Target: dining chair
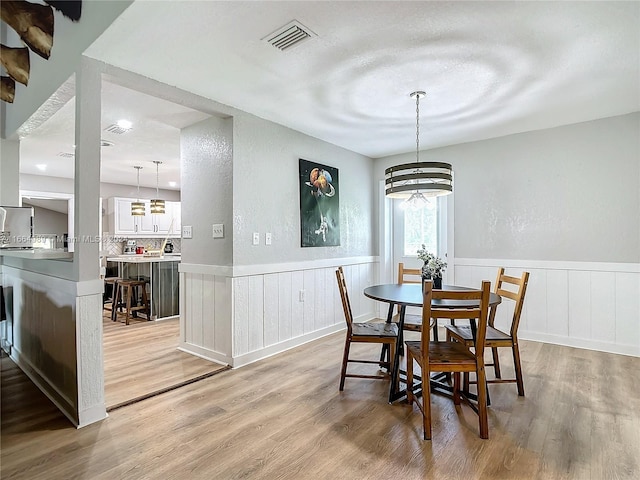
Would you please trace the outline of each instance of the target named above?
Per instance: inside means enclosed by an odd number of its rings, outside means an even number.
[[[520,354],[518,344],[517,332],[519,324],[529,277],[529,272],[523,272],[520,278],[505,275],[505,269],[501,267],[498,271],[494,292],[502,297],[511,300],[513,304],[513,314],[511,319],[509,333],[503,332],[495,327],[495,307],[493,307],[489,317],[485,343],[485,347],[492,348],[493,363],[487,363],[486,366],[494,366],[495,379],[489,379],[486,383],[517,383],[518,396],[525,396]],[[498,348],[511,348],[514,362],[515,378],[509,379],[503,379],[501,375],[498,352]],[[473,335],[469,326],[447,326],[447,338],[456,340],[469,346],[473,345]]]
[[[347,330],[341,370],[340,387],[340,391],[344,390],[345,377],[358,378],[381,379],[388,378],[393,366],[393,360],[395,357],[395,350],[398,337],[398,329],[396,323],[387,323],[382,320],[366,322],[354,322],[343,268],[339,267],[336,271],[336,275],[344,312],[345,318],[347,325]],[[349,358],[351,343],[355,342],[364,343],[379,343],[388,345],[390,354],[387,361],[382,359],[378,360],[358,360]],[[376,364],[387,369],[387,375],[371,375],[347,373],[347,367],[348,363],[355,363]]]
[[[422,284],[422,273],[420,268],[405,268],[403,263],[398,263],[398,284]],[[418,314],[405,314],[405,318],[403,326],[404,330],[420,332],[422,329],[422,316]],[[397,323],[400,315],[400,305],[397,308],[397,314],[393,317],[393,321]]]
[[[423,293],[423,324],[433,318],[477,320],[475,348],[473,352],[465,343],[449,341],[430,341],[430,329],[422,329],[421,341],[407,341],[407,396],[410,406],[415,402],[423,416],[423,435],[425,440],[430,440],[432,431],[431,422],[431,390],[428,383],[432,372],[452,373],[453,379],[452,397],[455,405],[460,405],[463,399],[479,416],[479,433],[481,438],[488,439],[487,388],[477,388],[477,401],[472,400],[460,387],[460,374],[464,372],[475,372],[480,386],[485,380],[484,351],[484,344],[487,327],[490,292],[490,281],[483,281],[481,290],[433,290],[432,280],[424,282]],[[420,366],[422,379],[425,384],[422,389],[422,402],[414,393],[414,361]],[[469,301],[478,305],[477,307],[455,308],[455,303]],[[449,303],[439,307],[438,303]]]

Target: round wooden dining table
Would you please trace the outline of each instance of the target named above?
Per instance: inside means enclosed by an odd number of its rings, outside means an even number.
[[[400,356],[403,339],[403,330],[406,307],[422,307],[423,301],[422,284],[401,283],[374,285],[364,289],[364,295],[369,298],[390,304],[386,322],[391,322],[395,306],[400,306],[398,326],[398,341],[395,351],[394,365],[391,377],[391,384],[389,398],[390,403],[395,401],[405,396],[407,391],[399,389],[399,377],[400,373],[399,364]],[[477,307],[479,302],[470,300],[452,300],[432,299],[432,306],[440,308],[464,308]],[[489,303],[491,309],[490,316],[495,315],[495,306],[501,303],[501,298],[498,294],[491,292]],[[447,285],[443,285],[441,290],[452,291],[479,290],[470,287]]]

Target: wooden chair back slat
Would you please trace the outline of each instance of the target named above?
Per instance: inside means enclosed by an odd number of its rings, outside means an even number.
[[[498,274],[495,290],[501,297],[510,299],[515,302],[510,330],[510,334],[515,340],[517,336],[517,332],[522,311],[529,277],[529,272],[523,272],[520,278],[504,274],[504,268],[500,268]],[[503,288],[507,286],[514,287],[515,291]]]
[[[340,265],[336,271],[336,275],[340,293],[341,297],[342,303],[345,319],[347,324],[348,332],[350,335],[352,329],[353,317],[348,294],[346,281],[343,269]]]

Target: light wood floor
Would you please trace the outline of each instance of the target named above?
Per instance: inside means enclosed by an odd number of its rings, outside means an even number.
[[[526,398],[518,398],[515,385],[491,385],[490,440],[479,439],[477,418],[468,407],[455,408],[449,399],[433,394],[433,441],[422,441],[420,413],[406,404],[387,404],[388,382],[347,378],[345,392],[337,391],[344,334],[336,334],[234,371],[229,371],[112,412],[107,420],[76,431],[6,358],[2,362],[2,428],[1,479],[318,479],[580,479],[640,479],[640,404],[639,385],[640,359],[532,342],[522,342]],[[356,345],[360,350],[374,355],[378,351],[371,346]],[[504,354],[505,373],[510,364]]]
[[[131,319],[130,326],[123,322],[112,322],[108,312],[103,318],[104,371],[105,379],[105,398],[108,411],[131,402],[219,372],[227,367],[177,350],[179,342],[179,318],[152,322],[141,319]]]

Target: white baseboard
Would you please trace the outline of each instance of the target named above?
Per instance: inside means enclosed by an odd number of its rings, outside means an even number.
[[[576,338],[571,338],[557,335],[526,331],[520,330],[518,334],[518,338],[524,340],[528,340],[565,346],[605,352],[609,353],[640,357],[640,346],[626,345],[617,344],[613,343]]]
[[[231,366],[234,368],[238,368],[263,359],[310,342],[345,329],[346,327],[344,323],[340,323],[294,338],[258,350],[234,357]]]
[[[108,417],[106,410],[106,404],[102,404],[97,406],[93,406],[87,409],[79,411],[79,421],[76,428],[81,428],[96,422],[101,421]]]
[[[180,341],[177,349],[186,353],[194,355],[209,361],[224,365],[231,365],[232,358],[222,353],[207,349],[203,347],[191,344],[187,342]]]
[[[29,378],[56,406],[78,429],[81,426],[76,415],[76,408],[70,400],[49,382],[43,374],[36,368],[30,362],[14,345],[12,348],[11,358],[18,366]]]

